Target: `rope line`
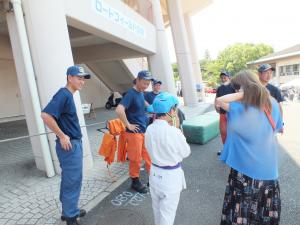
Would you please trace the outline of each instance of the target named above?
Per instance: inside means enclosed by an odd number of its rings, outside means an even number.
[[[49,131],[51,132],[47,132],[38,134],[29,135],[21,136],[13,138],[4,139],[0,140],[0,143],[8,142],[18,140],[34,137],[41,136],[41,135],[45,135],[50,134],[55,132]],[[106,124],[106,121],[101,121],[103,122],[99,122],[86,125],[82,126],[80,126],[81,128],[90,127],[101,124]],[[100,128],[103,129],[104,129],[104,127]]]

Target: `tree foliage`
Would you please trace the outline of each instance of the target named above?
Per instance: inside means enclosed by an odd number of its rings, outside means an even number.
[[[250,44],[248,43],[244,44],[238,43],[233,45],[227,47],[227,48],[220,52],[216,60],[211,60],[208,51],[206,50],[204,59],[200,60],[200,64],[203,78],[203,80],[207,81],[208,85],[214,87],[218,84],[219,76],[221,70],[224,69],[233,75],[234,75],[239,71],[247,68],[246,63],[252,61],[256,60],[268,54],[273,53],[273,49],[271,46],[264,44]]]
[[[172,66],[174,78],[175,81],[179,81],[180,80],[179,75],[179,73],[177,63],[173,63]]]

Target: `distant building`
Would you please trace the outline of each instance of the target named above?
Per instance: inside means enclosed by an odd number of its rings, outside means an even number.
[[[288,48],[281,51],[276,52],[263,57],[255,61],[247,63],[248,68],[257,68],[260,64],[267,63],[273,66],[273,67],[277,69],[275,70],[273,78],[271,82],[277,85],[280,85],[288,82],[295,79],[300,78],[300,44],[296,45]]]

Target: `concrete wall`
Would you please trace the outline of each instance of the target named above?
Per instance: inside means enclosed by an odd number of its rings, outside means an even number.
[[[278,60],[276,63],[277,66],[289,65],[294,64],[299,64],[300,62],[300,56],[296,56],[294,57],[293,57],[285,59]]]
[[[93,75],[92,75],[91,79],[86,81],[84,88],[82,89],[80,93],[81,101],[83,103],[93,103],[93,106],[96,108],[104,107],[107,100],[111,92],[104,84],[104,83],[99,80],[98,78]]]
[[[1,107],[0,114],[0,122],[4,122],[19,119],[24,119],[24,113],[21,96],[16,73],[15,66],[13,59],[9,38],[6,36],[0,36],[0,78],[1,82],[0,83],[0,103]]]
[[[2,36],[1,34],[0,39],[0,100],[1,109],[0,112],[0,122],[6,122],[20,119],[24,119],[24,113],[23,104],[17,77],[14,61],[13,59],[10,41],[8,36]],[[80,95],[82,103],[93,103],[95,108],[104,107],[108,97],[109,97],[110,91],[96,76],[92,76],[91,80],[87,81],[85,86]]]

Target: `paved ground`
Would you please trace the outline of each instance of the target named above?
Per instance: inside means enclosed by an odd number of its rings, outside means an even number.
[[[175,222],[175,225],[215,225],[219,224],[224,191],[225,186],[228,174],[228,168],[217,159],[216,153],[221,147],[220,138],[216,138],[207,144],[202,146],[198,145],[191,145],[192,153],[190,157],[184,161],[183,166],[186,176],[188,188],[182,194]],[[280,179],[282,203],[282,225],[299,225],[300,217],[300,197],[299,193],[300,185],[300,153],[299,151],[300,141],[298,137],[298,129],[299,125],[297,116],[300,112],[300,104],[289,104],[284,106],[285,116],[285,134],[279,137],[280,149],[279,153],[280,159]],[[129,188],[130,181],[128,180],[114,191],[89,213],[87,217],[82,220],[83,225],[150,225],[154,224],[150,195],[143,195],[137,194]],[[145,174],[142,170],[144,182],[146,182]]]
[[[36,169],[29,140],[24,139],[19,141],[4,143],[0,143],[0,225],[8,224],[29,225],[60,224],[59,217],[61,208],[58,196],[60,177],[46,178],[44,174]],[[149,195],[143,196],[130,191],[127,176],[127,165],[113,164],[113,173],[119,178],[115,184],[109,178],[103,160],[97,154],[98,147],[102,135],[94,130],[98,127],[89,127],[88,132],[96,166],[84,176],[83,186],[80,205],[90,210],[99,202],[104,199],[94,210],[90,211],[89,216],[82,221],[84,225],[91,225],[95,224],[124,225],[133,224],[144,225],[153,224],[153,217],[151,207],[151,200]],[[192,145],[192,155],[183,163],[187,179],[188,189],[183,192],[178,211],[175,224],[179,225],[214,225],[219,223],[220,212],[228,169],[218,161],[215,153],[221,146],[218,138],[202,146]],[[284,108],[286,129],[285,135],[278,137],[281,145],[280,156],[280,178],[282,198],[282,225],[299,225],[300,217],[300,197],[299,193],[300,185],[300,154],[299,150],[300,142],[298,136],[298,115],[300,111],[300,104],[286,104]],[[3,139],[27,134],[25,121],[21,121],[11,124],[0,124],[0,140]],[[115,116],[113,111],[99,110],[97,114],[98,122]],[[96,122],[94,120],[87,120],[87,124]],[[190,109],[185,111],[189,114]]]
[[[55,176],[51,178],[46,178],[44,173],[36,169],[33,155],[29,139],[23,139],[15,141],[0,143],[0,225],[48,225],[59,224],[61,205],[58,198],[59,194],[60,176]],[[87,128],[91,148],[94,160],[94,167],[84,174],[83,185],[80,200],[80,205],[89,210],[99,203],[104,197],[108,195],[125,180],[128,178],[127,171],[127,164],[113,164],[111,170],[118,182],[113,182],[108,175],[106,164],[98,154],[98,149],[103,135],[95,130],[100,126],[92,126]],[[0,124],[0,140],[16,137],[28,135],[26,121],[20,121]],[[96,122],[107,120],[115,117],[114,109],[110,110],[101,109],[97,111],[97,120],[86,118],[86,124],[92,124]],[[198,108],[191,110],[185,108],[184,110],[188,116],[202,113],[207,108],[209,104],[201,103]]]
[[[0,225],[12,225],[16,224],[21,225],[33,225],[58,224],[60,215],[61,206],[58,198],[59,194],[60,176],[56,176],[51,178],[46,178],[44,173],[36,169],[33,155],[29,139],[22,139],[22,140],[0,143],[0,202]],[[101,157],[97,153],[102,134],[96,131],[97,126],[88,127],[88,133],[91,147],[94,159],[94,165],[93,169],[87,172],[84,176],[80,205],[86,208],[91,208],[114,189],[117,184],[127,179],[127,164],[114,164],[111,169],[119,182],[114,183],[109,177],[106,168],[106,164]],[[4,124],[0,124],[0,140],[19,136],[28,135],[28,133],[25,121],[18,121]],[[97,115],[98,120],[102,121],[114,117],[114,111],[98,110]],[[96,120],[87,119],[85,123],[90,124],[96,122]]]

